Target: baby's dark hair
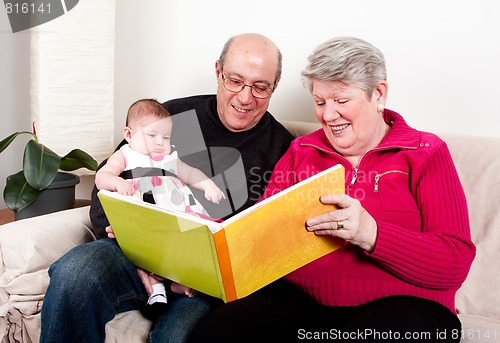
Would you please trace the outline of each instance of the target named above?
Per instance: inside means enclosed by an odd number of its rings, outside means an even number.
[[[126,122],[126,126],[129,126],[134,123],[141,118],[145,116],[153,116],[161,119],[170,117],[171,115],[163,105],[155,99],[140,99],[132,104],[129,108],[127,115]]]

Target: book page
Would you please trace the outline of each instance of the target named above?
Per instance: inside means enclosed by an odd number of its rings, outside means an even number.
[[[334,205],[324,205],[318,200],[322,194],[345,193],[344,167],[336,166],[267,199],[234,220],[234,218],[223,223],[232,268],[232,272],[237,298],[241,298],[314,260],[329,253],[342,246],[346,241],[329,236],[317,236],[313,233],[305,230],[305,222],[310,217],[336,209]]]

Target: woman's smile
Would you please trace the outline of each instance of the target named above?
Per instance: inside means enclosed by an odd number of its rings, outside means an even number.
[[[335,125],[329,125],[330,129],[331,129],[333,134],[336,135],[338,135],[342,133],[345,129],[351,125],[352,124],[346,123],[345,124]]]

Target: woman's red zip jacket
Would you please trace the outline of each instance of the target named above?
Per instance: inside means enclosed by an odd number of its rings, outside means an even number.
[[[384,120],[392,127],[379,145],[365,154],[357,167],[353,166],[333,149],[322,129],[294,140],[286,154],[277,163],[265,192],[263,199],[329,167],[341,163],[345,168],[346,193],[360,202],[376,221],[378,226],[377,240],[374,251],[370,253],[348,243],[341,248],[289,274],[285,278],[303,289],[322,304],[333,306],[353,306],[386,296],[397,295],[410,295],[437,301],[456,313],[454,301],[455,293],[466,278],[475,255],[475,247],[471,240],[467,205],[465,195],[449,151],[444,141],[434,134],[418,131],[408,126],[402,117],[394,111],[385,109]]]

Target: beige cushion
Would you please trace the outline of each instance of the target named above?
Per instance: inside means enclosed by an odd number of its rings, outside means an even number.
[[[9,341],[24,342],[39,342],[40,311],[44,295],[49,282],[47,270],[51,263],[75,246],[95,239],[90,229],[90,222],[88,218],[88,207],[86,207],[23,220],[0,226],[0,253],[3,262],[0,266],[0,337],[9,336]]]
[[[500,285],[500,276],[498,264],[500,256],[500,161],[499,157],[500,147],[500,138],[484,138],[476,137],[469,139],[465,136],[443,136],[450,149],[468,200],[472,238],[477,248],[477,253],[466,281],[457,293],[456,302],[457,309],[460,314],[478,315],[496,318],[500,322],[500,293],[497,289]],[[500,342],[500,329],[498,338]]]
[[[130,343],[147,342],[148,335],[151,330],[152,325],[151,321],[147,320],[138,310],[133,310],[116,315],[114,319],[106,324],[106,343]]]
[[[500,320],[497,319],[474,315],[459,315],[462,325],[462,333],[461,331],[462,338],[461,342],[482,342],[487,343],[500,342]]]
[[[312,123],[296,121],[281,121],[281,122],[295,137],[302,136],[309,133],[321,128],[321,125],[318,123]]]

